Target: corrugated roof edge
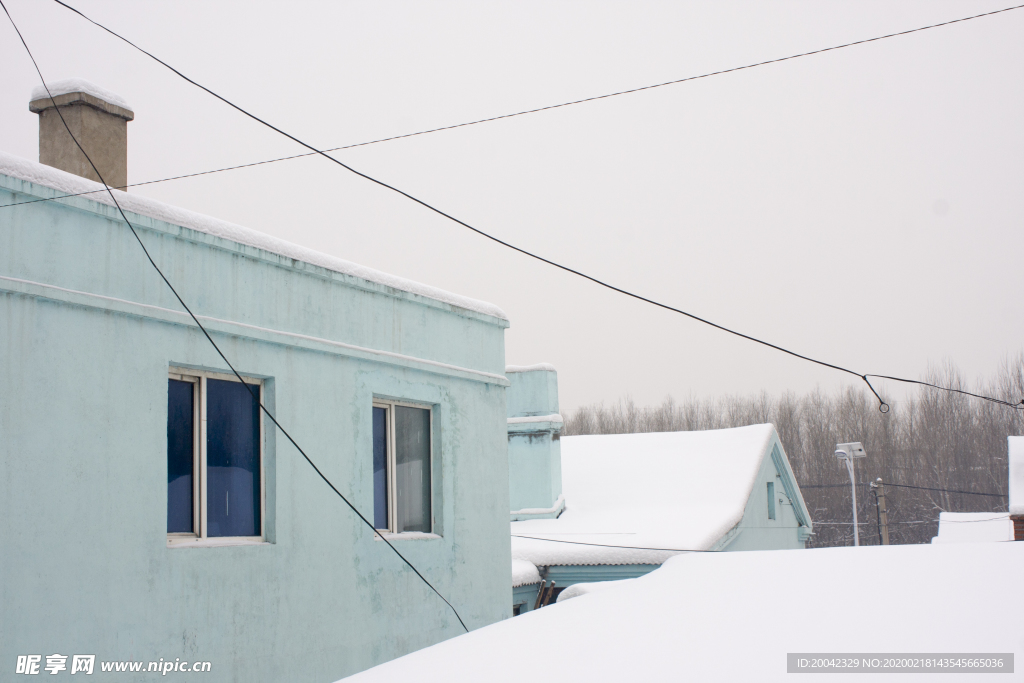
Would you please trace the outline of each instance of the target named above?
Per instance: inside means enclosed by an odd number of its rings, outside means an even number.
[[[389,274],[295,244],[252,229],[151,199],[114,190],[121,206],[126,211],[252,247],[350,276],[502,320],[509,321],[503,310],[493,304],[452,293],[441,289]],[[103,186],[99,183],[0,151],[0,174],[49,188],[65,194],[73,194],[103,190]],[[77,198],[113,206],[109,196],[104,192]]]

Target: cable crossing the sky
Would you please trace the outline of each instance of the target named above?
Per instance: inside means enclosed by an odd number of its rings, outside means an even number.
[[[636,88],[496,116],[409,133],[325,149],[324,152],[333,152],[477,125],[610,98],[683,83],[819,54],[968,21],[1018,9],[1024,8],[1024,4],[921,27],[783,57]],[[206,175],[307,157],[316,156],[319,152],[308,152],[277,158],[127,185],[124,187],[134,187]],[[54,1],[72,11],[99,27],[108,30],[73,7],[59,0]],[[16,203],[29,203],[33,201],[50,201],[62,197],[56,197]],[[78,196],[88,192],[64,196]]]
[[[981,399],[1019,410],[1024,409],[1024,398],[1015,403],[954,388],[941,386],[927,382],[871,373],[862,373],[805,355],[713,322],[707,319],[622,288],[514,245],[473,226],[398,188],[362,172],[270,123],[187,76],[166,62],[60,0],[53,1],[72,11],[99,28],[129,45],[165,67],[181,78],[211,95],[246,116],[278,133],[356,175],[403,196],[427,209],[464,227],[481,236],[505,247],[629,297],[684,316],[719,330],[814,364],[848,374],[863,380],[878,401],[880,412],[888,412],[890,408],[875,389],[869,378],[875,378],[928,387]],[[708,76],[818,53],[937,27],[1021,8],[1024,4],[1013,7],[866,40],[785,58],[781,58],[757,64],[675,81],[593,98],[599,99]],[[589,100],[580,100],[563,106]]]

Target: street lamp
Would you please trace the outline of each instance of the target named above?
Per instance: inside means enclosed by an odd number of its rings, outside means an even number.
[[[840,462],[844,461],[849,473],[851,485],[854,539],[854,545],[859,547],[859,540],[856,497],[854,459],[866,457],[866,452],[860,442],[836,444],[835,455]]]

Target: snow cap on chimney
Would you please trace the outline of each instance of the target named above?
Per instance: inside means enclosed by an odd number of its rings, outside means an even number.
[[[38,85],[32,92],[29,105],[30,111],[39,114],[39,162],[96,181],[101,180],[65,128],[65,123],[102,175],[102,180],[112,187],[123,187],[127,185],[127,123],[135,118],[131,107],[123,98],[84,79],[73,78],[47,83],[48,89]]]

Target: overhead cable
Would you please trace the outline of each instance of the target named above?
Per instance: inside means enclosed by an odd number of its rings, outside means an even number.
[[[671,552],[702,553],[708,553],[721,552],[717,550],[709,550],[662,548],[599,544],[576,541],[571,541],[522,535],[513,533],[511,537],[542,541],[546,541],[556,543],[580,545],[609,548],[628,549]]]
[[[754,342],[808,362],[849,374],[862,379],[879,402],[879,410],[884,413],[889,411],[889,406],[876,391],[869,378],[876,377],[938,389],[945,391],[979,398],[1019,410],[1024,407],[1024,398],[1015,403],[954,388],[944,387],[927,382],[860,372],[810,357],[718,324],[696,315],[624,289],[514,245],[479,229],[400,189],[366,174],[270,123],[187,76],[177,69],[119,34],[88,17],[78,10],[59,0],[53,0],[99,28],[131,46],[165,67],[189,83],[201,89],[239,112],[356,175],[399,194],[429,210],[505,247],[624,295],[676,313],[741,338]],[[989,12],[982,16],[998,13]],[[961,19],[944,24],[955,23]]]
[[[1022,8],[1024,4],[921,27],[783,57],[669,81],[561,103],[552,105],[409,133],[325,149],[324,152],[333,152],[481,124],[609,98],[669,86],[809,56],[950,25]],[[255,162],[128,185],[129,187],[170,181],[313,156],[319,152],[308,152]],[[76,9],[59,0],[54,1],[100,27],[106,29]],[[61,198],[55,197],[35,201],[48,201]]]
[[[142,249],[149,262],[227,366],[247,390],[263,412],[285,436],[320,477],[351,510],[436,594],[447,604],[465,630],[469,631],[456,609],[384,536],[379,534],[373,525],[333,484],[263,404],[254,390],[242,377],[232,364],[153,259],[136,230],[125,214],[110,188],[91,159],[72,132],[65,120],[49,89],[38,65],[28,45],[2,0],[0,5],[8,17],[31,60],[53,106],[68,133],[90,165]]]
[[[1006,498],[1008,494],[945,489],[902,484],[898,484],[886,482],[882,482],[880,486],[914,489],[948,493],[994,497],[1001,497]],[[842,488],[850,488],[850,483],[845,483],[841,484],[827,484],[805,485],[799,485],[799,489]],[[870,486],[876,482],[860,482],[856,485],[863,486]]]

